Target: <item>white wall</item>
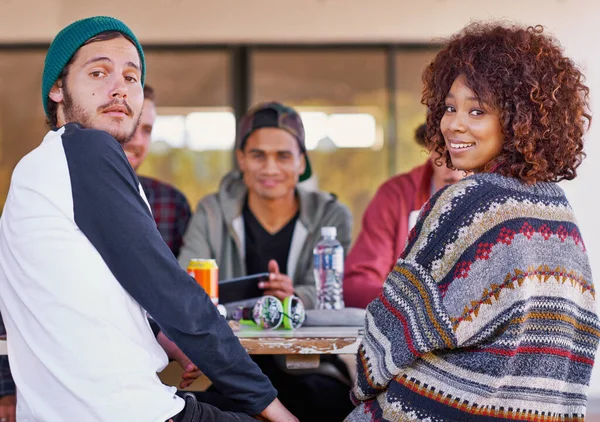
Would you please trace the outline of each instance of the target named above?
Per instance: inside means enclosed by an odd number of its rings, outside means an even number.
[[[472,19],[505,18],[528,24],[543,24],[560,39],[568,54],[582,65],[592,92],[592,103],[600,103],[600,55],[598,51],[598,34],[600,3],[592,0],[459,0],[422,0],[418,1],[394,0],[201,0],[105,0],[96,2],[83,0],[3,0],[0,4],[0,43],[21,42],[48,42],[65,25],[76,19],[96,14],[108,14],[123,19],[136,33],[142,42],[164,43],[291,42],[323,42],[426,41],[451,34]],[[596,278],[600,282],[600,220],[597,209],[600,180],[600,123],[596,121],[588,135],[586,149],[588,157],[580,169],[580,178],[563,184],[577,214]],[[592,394],[600,396],[600,363],[593,379]]]
[[[139,38],[146,42],[211,42],[266,41],[272,42],[369,41],[393,40],[402,41],[427,40],[452,33],[471,18],[502,17],[518,18],[530,23],[544,22],[575,37],[587,31],[581,20],[587,20],[590,24],[599,6],[592,1],[554,0],[459,0],[422,0],[418,1],[394,0],[139,0],[105,0],[96,2],[83,0],[1,0],[0,5],[0,41],[48,41],[61,28],[75,19],[95,14],[108,14],[121,18],[134,28]]]

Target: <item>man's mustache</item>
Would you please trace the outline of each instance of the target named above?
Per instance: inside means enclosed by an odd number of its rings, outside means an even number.
[[[113,107],[118,106],[122,107],[126,109],[128,115],[131,116],[133,115],[133,111],[126,101],[122,101],[118,100],[115,99],[106,104],[103,105],[98,108],[98,112],[103,112]]]

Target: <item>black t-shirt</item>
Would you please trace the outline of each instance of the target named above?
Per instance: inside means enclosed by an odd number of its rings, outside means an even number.
[[[268,233],[252,213],[246,201],[243,210],[243,214],[245,233],[245,257],[247,272],[249,275],[268,271],[268,264],[269,260],[273,259],[277,261],[281,273],[287,274],[287,266],[292,237],[295,226],[299,213],[297,213],[281,230],[274,234]]]

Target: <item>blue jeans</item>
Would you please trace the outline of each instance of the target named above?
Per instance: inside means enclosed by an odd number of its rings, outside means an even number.
[[[185,408],[178,414],[172,418],[172,422],[231,422],[256,421],[255,419],[243,413],[238,413],[226,411],[222,411],[216,407],[206,403],[197,402],[196,396],[192,393],[186,392],[180,392],[179,394],[185,401]]]

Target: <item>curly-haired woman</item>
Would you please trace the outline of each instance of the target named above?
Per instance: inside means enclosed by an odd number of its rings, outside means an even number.
[[[349,421],[538,421],[584,421],[587,390],[600,333],[600,323],[595,313],[594,288],[585,247],[569,203],[556,181],[573,179],[584,155],[582,137],[589,124],[588,89],[578,68],[564,54],[556,41],[543,33],[543,29],[479,23],[470,25],[449,40],[424,73],[423,103],[428,107],[428,138],[440,164],[475,173],[437,193],[422,209],[407,246],[386,281],[382,294],[369,305],[366,320],[366,334],[358,354],[358,378],[351,395],[358,406],[348,417]]]

